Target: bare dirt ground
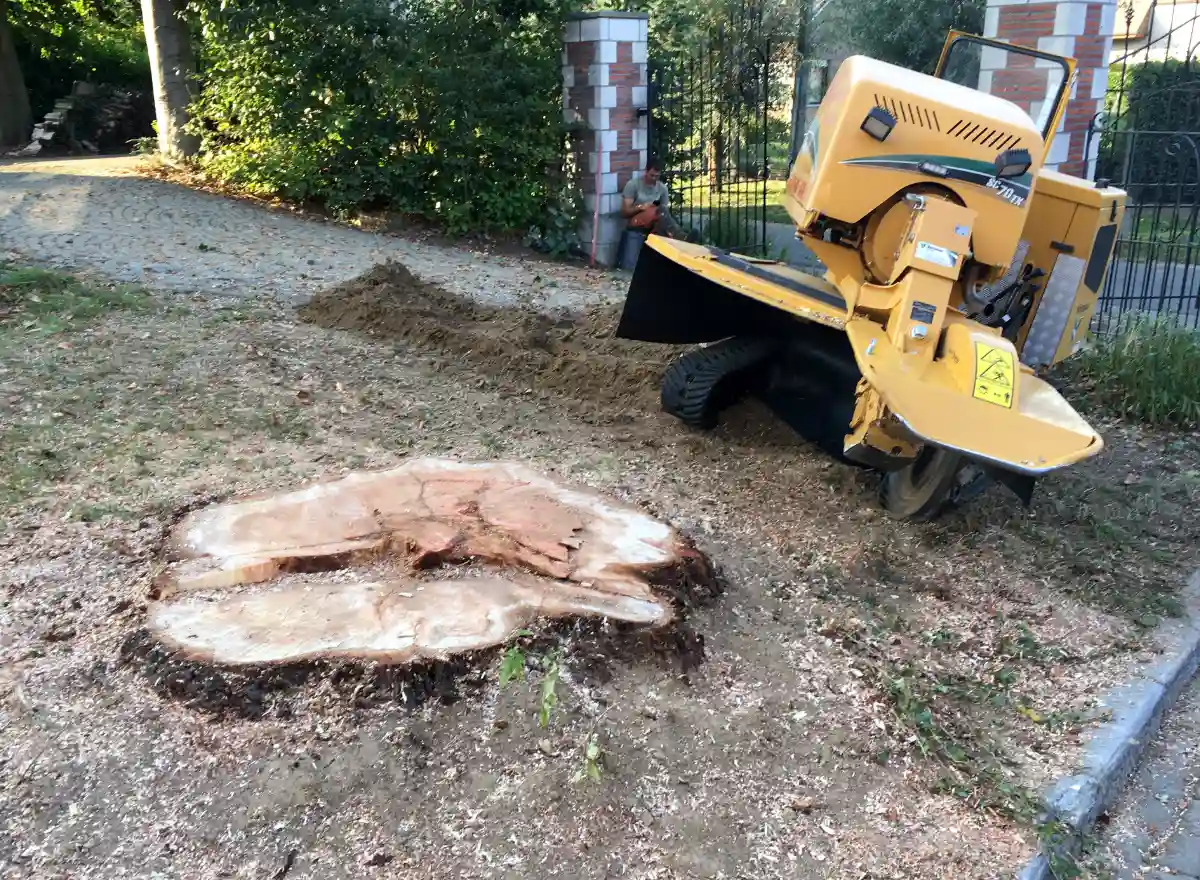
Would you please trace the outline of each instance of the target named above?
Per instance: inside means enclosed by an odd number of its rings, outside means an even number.
[[[691,433],[657,411],[657,378],[672,351],[610,339],[617,311],[470,301],[392,264],[321,294],[298,312],[280,301],[144,295],[21,275],[0,290],[0,500],[0,877],[818,878],[994,878],[1012,871],[1033,851],[1036,789],[1072,767],[1098,696],[1154,651],[1145,628],[1175,609],[1175,584],[1197,560],[1200,453],[1196,440],[1104,423],[1108,453],[1042,485],[1031,511],[1000,492],[934,525],[896,525],[875,507],[873,477],[820,457],[751,403],[734,410],[711,436]],[[174,666],[143,640],[144,608],[162,537],[179,510],[241,492],[279,488],[350,469],[391,466],[413,455],[516,460],[627,500],[675,524],[723,569],[725,591],[688,610],[677,642],[649,645],[611,629],[550,630],[528,641],[526,676],[501,688],[496,654],[396,683],[370,669],[325,664],[292,681],[254,682],[227,671]],[[540,655],[562,651],[558,701],[545,728],[539,725]],[[589,738],[600,743],[600,781],[580,777]]]

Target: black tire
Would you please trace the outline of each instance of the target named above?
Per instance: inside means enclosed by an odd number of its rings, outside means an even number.
[[[716,426],[719,412],[750,392],[753,378],[776,350],[776,344],[766,339],[734,337],[686,353],[671,363],[663,377],[660,398],[663,410],[693,428],[708,430]]]
[[[880,486],[880,500],[887,512],[896,519],[914,521],[929,521],[934,519],[951,504],[957,484],[957,476],[964,462],[961,455],[938,447],[926,446],[912,464],[901,470],[885,473]]]

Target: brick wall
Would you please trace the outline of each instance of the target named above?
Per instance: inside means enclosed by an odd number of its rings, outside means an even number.
[[[647,123],[645,114],[638,111],[647,107],[647,58],[648,16],[637,13],[573,13],[568,19],[564,38],[563,69],[564,120],[583,129],[572,138],[572,149],[586,208],[581,235],[590,250],[594,242],[597,262],[608,266],[616,262],[618,241],[625,222],[619,215],[621,188],[643,168],[647,155]]]
[[[985,35],[1023,46],[1075,58],[1078,63],[1075,82],[1070,85],[1069,103],[1055,135],[1047,164],[1064,172],[1087,178],[1092,177],[1098,144],[1094,137],[1089,145],[1088,130],[1093,118],[1102,108],[1107,82],[1107,64],[1116,20],[1117,0],[1070,0],[1066,2],[1027,2],[1023,0],[988,0],[985,24]],[[1043,108],[1033,92],[1045,93],[1052,70],[1028,58],[1002,53],[984,56],[980,86],[1015,101],[1037,118]]]

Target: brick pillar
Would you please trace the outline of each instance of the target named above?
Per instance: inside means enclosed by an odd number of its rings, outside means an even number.
[[[647,117],[643,111],[647,106],[647,57],[648,17],[645,13],[610,12],[572,13],[567,20],[563,58],[563,81],[564,121],[579,127],[572,137],[572,152],[586,208],[580,235],[590,251],[594,242],[597,263],[615,265],[619,238],[625,222],[619,215],[621,188],[642,169],[647,157]]]
[[[1070,98],[1046,164],[1061,171],[1090,179],[1094,172],[1098,141],[1094,136],[1088,150],[1088,128],[1094,116],[1102,109],[1107,86],[1108,64],[1117,13],[1117,0],[1070,0],[1066,2],[1028,2],[1024,0],[988,0],[985,23],[985,34],[1017,45],[1075,58],[1078,64],[1075,82],[1070,85]],[[991,78],[991,90],[1001,94],[1006,90],[1026,86],[1032,89],[1045,81],[1046,72],[1034,63],[1009,54],[1003,58],[993,55],[991,63],[985,56],[980,79]],[[1038,107],[1025,106],[1036,119]]]

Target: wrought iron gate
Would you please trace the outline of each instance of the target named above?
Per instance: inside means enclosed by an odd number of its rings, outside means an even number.
[[[675,50],[652,41],[649,69],[649,151],[661,160],[675,219],[701,241],[750,255],[769,256],[772,249],[767,214],[780,185],[771,186],[772,176],[786,171],[788,122],[782,97],[791,90],[790,70],[773,64],[772,54],[791,47],[771,43],[761,5],[745,0],[733,0],[721,25],[662,41]],[[775,169],[773,159],[776,152],[782,157]]]
[[[1090,124],[1087,156],[1098,145],[1093,179],[1106,179],[1128,192],[1128,207],[1097,313],[1096,331],[1110,334],[1126,319],[1141,315],[1166,317],[1191,327],[1200,327],[1200,63],[1196,62],[1200,39],[1197,6],[1152,2],[1147,6],[1124,2],[1119,9],[1114,51],[1104,109]]]

